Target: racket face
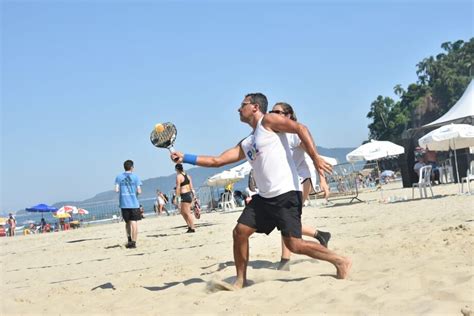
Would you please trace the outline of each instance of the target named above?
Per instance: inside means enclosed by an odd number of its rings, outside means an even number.
[[[177,134],[177,130],[174,124],[169,122],[167,122],[162,124],[164,128],[163,131],[158,133],[153,129],[150,135],[150,140],[152,144],[156,147],[161,148],[168,148],[172,147],[176,138]]]

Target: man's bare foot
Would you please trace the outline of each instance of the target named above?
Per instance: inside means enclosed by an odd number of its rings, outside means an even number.
[[[248,285],[246,281],[242,280],[236,279],[234,283],[233,282],[233,286],[237,289],[241,289],[246,286]]]
[[[344,260],[337,264],[336,263],[337,274],[337,278],[340,279],[346,279],[350,271],[352,265],[352,261],[348,258],[346,257],[342,257],[343,259]]]
[[[236,282],[232,284],[222,280],[218,280],[216,279],[209,282],[209,286],[212,290],[217,291],[235,291],[240,290],[243,286],[240,282]]]

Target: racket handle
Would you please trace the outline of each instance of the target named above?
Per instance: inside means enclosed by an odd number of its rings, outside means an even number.
[[[176,151],[173,146],[171,146],[169,147],[168,148],[171,154],[172,153],[176,152]],[[180,158],[175,158],[174,160],[176,163],[179,159]]]

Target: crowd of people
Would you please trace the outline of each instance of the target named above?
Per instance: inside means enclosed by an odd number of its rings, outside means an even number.
[[[5,225],[0,225],[0,237],[6,237],[4,236],[13,237],[16,235],[16,231],[19,230],[21,234],[25,235],[29,235],[33,234],[54,232],[66,230],[70,228],[76,228],[80,225],[75,223],[71,216],[67,221],[63,218],[61,218],[56,222],[48,223],[44,217],[37,223],[30,221],[24,225],[19,226],[18,227],[16,217],[10,212],[6,220]]]

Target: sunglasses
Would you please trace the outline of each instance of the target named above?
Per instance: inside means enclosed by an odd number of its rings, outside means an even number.
[[[249,104],[254,104],[251,102],[242,102],[240,106],[240,108],[244,108],[245,106]]]
[[[268,113],[271,113],[280,114],[287,115],[288,113],[289,112],[285,112],[280,110],[273,110]]]

